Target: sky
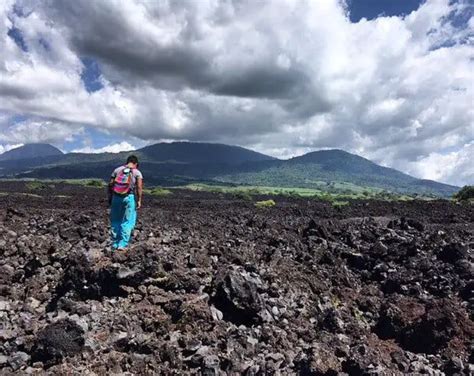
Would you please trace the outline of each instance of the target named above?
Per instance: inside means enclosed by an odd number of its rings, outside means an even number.
[[[155,142],[178,140],[225,143],[242,146],[280,158],[286,158],[321,149],[339,148],[415,176],[458,185],[474,184],[474,7],[471,0],[300,0],[200,0],[124,1],[1,0],[0,8],[0,152],[30,142],[48,142],[66,151],[94,152],[132,150]]]

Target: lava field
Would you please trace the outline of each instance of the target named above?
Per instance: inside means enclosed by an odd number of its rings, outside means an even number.
[[[392,202],[358,201],[337,209],[326,202],[305,199],[275,198],[277,205],[271,208],[255,208],[253,203],[230,196],[180,190],[165,198],[145,196],[131,248],[125,253],[112,253],[108,247],[108,211],[103,190],[63,184],[29,191],[23,182],[2,182],[0,188],[0,374],[101,375],[111,374],[130,375],[396,375],[400,374],[465,375],[474,374],[474,272],[474,207],[441,201]]]

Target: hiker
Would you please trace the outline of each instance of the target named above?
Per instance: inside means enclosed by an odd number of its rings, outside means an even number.
[[[126,164],[115,169],[112,174],[108,187],[109,206],[111,207],[110,218],[111,222],[112,242],[112,248],[115,250],[124,250],[128,245],[133,230],[135,226],[137,215],[137,210],[141,208],[143,189],[143,178],[142,174],[138,169],[138,158],[134,155],[130,155],[127,159]]]

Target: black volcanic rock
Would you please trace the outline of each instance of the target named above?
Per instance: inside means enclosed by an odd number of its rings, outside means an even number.
[[[35,345],[33,349],[33,361],[41,361],[49,365],[59,362],[63,357],[77,353],[81,351],[85,343],[84,336],[84,332],[82,328],[71,320],[65,319],[49,325],[38,334]]]
[[[108,223],[106,199],[94,188],[58,183],[53,190],[40,190],[34,195],[22,195],[28,191],[28,182],[8,181],[1,184],[0,207],[0,374],[217,374],[348,375],[449,374],[472,374],[473,288],[471,266],[474,231],[471,207],[446,201],[381,202],[372,200],[354,201],[338,210],[325,201],[277,197],[278,205],[265,212],[231,195],[177,190],[165,198],[146,194],[130,248],[125,252],[111,252],[107,238]]]

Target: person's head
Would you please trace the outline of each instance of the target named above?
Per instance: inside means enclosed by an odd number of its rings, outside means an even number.
[[[131,167],[136,168],[137,168],[139,164],[138,159],[135,155],[130,155],[127,159],[127,165],[131,165]]]

